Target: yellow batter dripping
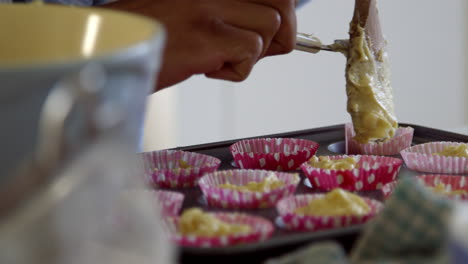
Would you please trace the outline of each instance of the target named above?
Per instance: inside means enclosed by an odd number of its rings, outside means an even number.
[[[385,48],[381,49],[377,54],[373,54],[371,50],[372,44],[366,35],[365,30],[359,25],[353,22],[351,25],[351,30],[354,36],[349,43],[349,49],[347,55],[346,80],[346,88],[348,100],[347,105],[347,109],[352,118],[354,128],[356,135],[354,138],[358,143],[368,143],[374,141],[388,140],[394,136],[398,126],[394,111],[394,107],[392,89],[390,81],[390,74],[387,55]]]

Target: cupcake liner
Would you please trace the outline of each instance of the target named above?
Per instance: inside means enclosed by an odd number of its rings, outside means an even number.
[[[432,155],[432,153],[439,152],[448,146],[464,144],[466,143],[448,142],[431,142],[410,147],[401,151],[401,154],[408,168],[415,171],[434,173],[446,173],[451,174],[468,173],[468,159],[461,157],[449,157],[436,155]]]
[[[390,182],[384,185],[381,190],[384,197],[384,199],[388,199],[392,194],[394,190],[397,186],[399,182],[400,181],[392,181],[394,182]]]
[[[223,221],[233,224],[245,224],[250,226],[252,230],[246,234],[237,234],[215,237],[206,237],[190,235],[181,235],[178,231],[178,227],[177,225],[179,218],[175,217],[166,219],[165,226],[171,239],[181,246],[188,247],[202,247],[206,248],[231,246],[240,244],[260,242],[268,240],[274,232],[274,226],[270,221],[264,218],[245,214],[235,213],[213,213],[214,216]]]
[[[227,170],[211,173],[203,176],[199,182],[199,185],[206,198],[209,205],[215,207],[239,209],[239,208],[248,209],[252,209],[273,207],[281,198],[294,194],[300,179],[297,174],[280,172],[275,172],[264,170]],[[218,187],[219,184],[230,183],[236,185],[245,185],[250,181],[260,182],[266,177],[272,174],[276,175],[280,181],[285,182],[284,186],[265,192],[244,192],[236,190],[222,188]]]
[[[414,130],[413,128],[409,127],[400,127],[396,130],[395,135],[393,138],[385,142],[375,142],[371,143],[363,144],[356,142],[353,138],[355,135],[354,129],[352,123],[346,123],[345,126],[346,148],[346,154],[355,154],[378,155],[395,155],[399,154],[401,150],[411,146]]]
[[[440,183],[444,184],[448,190],[464,190],[468,191],[468,180],[466,176],[445,175],[429,174],[427,175],[421,175],[416,177],[420,182],[426,186],[430,187],[434,187]],[[398,184],[398,180],[385,185],[382,189],[383,194],[385,199],[388,199],[392,194],[394,190]],[[459,194],[455,195],[443,195],[446,197],[453,200],[468,200],[468,194]]]
[[[143,203],[148,202],[152,204],[156,210],[161,214],[158,215],[162,217],[173,216],[177,216],[182,206],[184,198],[184,194],[176,192],[170,191],[157,190],[137,188],[131,188],[125,189],[122,193],[122,198],[128,201],[134,202],[137,201],[138,203],[143,202]]]
[[[381,189],[385,184],[395,180],[403,161],[397,158],[377,156],[361,155],[343,155],[341,156],[328,156],[332,159],[339,159],[347,157],[352,157],[356,159],[359,167],[351,170],[338,170],[322,169],[311,166],[308,162],[302,163],[301,168],[312,185],[316,188],[322,190],[330,190],[336,188],[340,188],[352,191],[363,191]]]
[[[156,199],[156,200],[160,207],[161,213],[161,215],[166,216],[174,216],[178,215],[183,203],[184,197],[185,196],[181,193],[169,191],[156,190],[154,192]]]
[[[202,154],[184,151],[168,150],[160,150],[162,151],[146,152],[141,154],[144,164],[144,170],[145,174],[156,187],[167,188],[193,187],[197,186],[199,178],[201,178],[204,174],[216,171],[222,162],[217,158]],[[179,168],[180,161],[183,161],[192,167],[186,168]]]
[[[344,216],[321,216],[299,215],[293,212],[295,209],[305,206],[314,199],[323,197],[326,194],[307,194],[305,195],[300,195],[288,197],[281,200],[277,205],[277,211],[286,229],[290,230],[305,231],[313,231],[337,228],[364,223],[373,217],[381,210],[383,206],[381,202],[368,198],[362,197],[369,206],[371,210],[368,214],[360,216],[354,216],[350,215]]]
[[[230,146],[231,153],[237,165],[243,169],[260,169],[286,171],[296,170],[303,162],[307,160],[318,151],[319,144],[313,141],[301,139],[277,138],[260,138],[258,139],[242,140]]]

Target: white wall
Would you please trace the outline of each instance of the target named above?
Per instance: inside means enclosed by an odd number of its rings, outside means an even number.
[[[339,54],[322,52],[315,55],[295,51],[289,55],[268,58],[258,63],[248,80],[241,83],[233,83],[211,80],[198,76],[151,97],[144,145],[147,150],[217,141],[228,139],[304,129],[347,122],[349,118],[345,108],[346,102],[344,73],[345,59]],[[384,32],[389,42],[397,115],[401,121],[441,128],[461,127],[468,122],[464,102],[468,97],[464,75],[465,62],[468,55],[464,50],[466,33],[465,20],[466,8],[463,0],[381,0],[379,4]],[[353,0],[314,0],[298,12],[298,30],[307,33],[315,33],[325,42],[330,42],[334,39],[347,37],[348,26],[353,10]]]
[[[466,90],[467,86],[464,75],[466,71],[465,66],[467,52],[465,51],[467,30],[466,23],[466,0],[425,0],[414,1],[394,0],[392,1],[381,1],[382,19],[385,23],[385,28],[390,44],[395,95],[397,113],[402,121],[407,121],[434,127],[446,128],[457,127],[467,121],[466,109],[464,103],[467,94]]]

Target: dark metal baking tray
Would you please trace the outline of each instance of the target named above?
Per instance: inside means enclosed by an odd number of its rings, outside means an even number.
[[[241,262],[257,263],[268,258],[274,257],[306,244],[318,241],[333,240],[343,245],[346,250],[350,249],[362,229],[362,225],[337,229],[314,232],[294,232],[284,230],[275,225],[276,229],[271,239],[265,242],[221,248],[194,248],[184,247],[180,249],[181,263],[194,263],[200,261],[211,263],[217,262],[228,263]],[[316,155],[329,155],[339,153],[344,153],[344,124],[326,127],[292,132],[262,136],[263,137],[282,137],[308,139],[321,143]],[[445,141],[468,142],[468,136],[411,124],[400,124],[400,126],[410,126],[414,128],[413,144],[419,144],[434,141]],[[222,161],[220,170],[233,169],[232,157],[228,147],[239,140],[227,141],[179,148],[177,149],[201,153],[217,157]],[[185,194],[183,209],[193,207],[201,207],[208,211],[231,211],[222,209],[209,207],[205,204],[201,190],[197,188],[175,190]],[[275,224],[277,213],[275,208],[254,210],[239,210],[246,213],[262,216],[269,219]],[[301,181],[295,194],[306,193],[313,193],[318,191],[308,187]],[[359,194],[379,200],[383,199],[381,191],[366,191]],[[403,164],[398,177],[408,177],[420,174],[410,170]],[[302,179],[304,178],[301,171]]]

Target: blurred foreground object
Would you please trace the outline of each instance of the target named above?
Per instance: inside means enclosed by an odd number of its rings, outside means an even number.
[[[451,222],[449,228],[449,247],[451,255],[451,263],[456,264],[468,263],[468,204],[465,202],[457,202],[455,208]]]
[[[158,222],[158,213],[146,192],[132,192],[132,196],[124,195],[128,189],[136,190],[145,188],[136,153],[140,138],[146,99],[153,87],[159,67],[165,32],[158,23],[143,17],[105,10],[30,4],[0,5],[0,34],[8,37],[8,41],[0,42],[0,82],[2,86],[0,94],[0,117],[5,124],[0,133],[1,148],[0,161],[0,263],[48,263],[172,263],[172,250],[161,232]]]

